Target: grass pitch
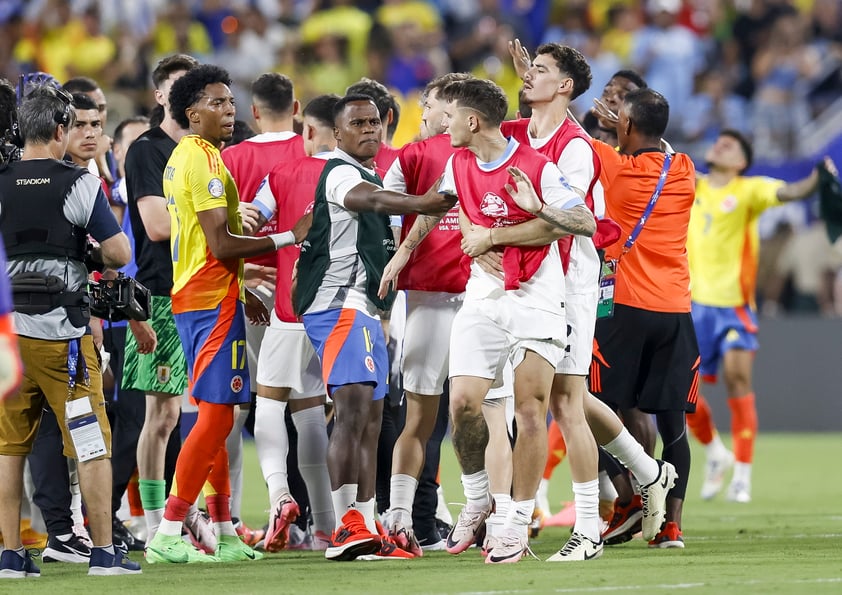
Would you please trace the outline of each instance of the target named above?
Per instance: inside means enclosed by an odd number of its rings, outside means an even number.
[[[86,567],[66,564],[41,564],[42,578],[0,582],[0,593],[96,594],[101,593],[143,594],[158,593],[192,594],[383,593],[465,593],[484,595],[563,593],[686,593],[691,594],[842,593],[842,477],[837,468],[842,448],[842,434],[769,434],[758,437],[752,503],[744,505],[725,502],[721,497],[709,503],[698,499],[704,455],[697,445],[693,446],[694,465],[684,515],[685,550],[651,550],[639,539],[607,549],[601,559],[585,563],[551,564],[528,558],[515,565],[486,566],[478,551],[472,549],[457,557],[434,551],[415,561],[327,563],[319,553],[283,552],[254,563],[178,566],[144,565],[142,576],[118,577],[86,577]],[[267,498],[252,443],[246,445],[246,493],[243,504],[244,520],[252,527],[266,523]],[[449,502],[463,501],[456,463],[448,444],[442,459],[442,479]],[[531,543],[534,551],[543,561],[565,542],[570,530],[550,527]],[[572,499],[566,464],[559,466],[553,479],[549,501],[557,508],[559,501]]]

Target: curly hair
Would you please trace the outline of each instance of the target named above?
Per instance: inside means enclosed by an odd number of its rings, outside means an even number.
[[[577,50],[571,47],[556,43],[547,43],[538,47],[536,51],[536,55],[541,55],[548,54],[553,58],[559,71],[568,75],[573,81],[573,92],[570,99],[575,99],[585,92],[589,89],[592,81],[592,76],[590,67],[585,57]]]
[[[201,65],[193,68],[173,83],[169,97],[169,104],[172,117],[184,129],[189,129],[189,121],[185,111],[194,105],[203,97],[205,88],[209,85],[219,83],[230,86],[232,82],[229,73],[223,68],[213,65]]]

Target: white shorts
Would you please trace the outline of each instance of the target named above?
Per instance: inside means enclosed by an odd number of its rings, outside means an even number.
[[[290,399],[299,399],[325,395],[326,391],[323,382],[320,362],[306,333],[303,324],[280,322],[273,311],[270,327],[266,329],[259,355],[256,380],[260,385],[276,388],[291,388]]]
[[[567,295],[565,300],[566,322],[569,332],[567,339],[567,346],[562,360],[556,368],[556,373],[586,376],[590,369],[597,309],[598,293],[594,292],[590,294]]]
[[[262,325],[252,325],[246,319],[246,340],[247,360],[249,372],[249,376],[252,381],[257,377],[257,372],[260,349],[267,327]],[[252,292],[259,297],[266,307],[270,314],[274,315],[274,293],[263,286],[257,286]],[[252,383],[252,392],[256,392],[256,386]]]
[[[450,376],[471,376],[493,380],[492,387],[503,386],[503,367],[507,359],[515,369],[523,359],[526,350],[533,351],[543,358],[555,368],[563,357],[566,333],[565,316],[536,309],[529,309],[504,296],[466,301],[455,317],[451,333],[450,350]]]
[[[404,390],[421,395],[440,395],[448,375],[450,338],[453,321],[463,302],[464,294],[408,290],[406,294],[406,317],[401,366]]]
[[[511,363],[506,360],[503,370],[503,378],[502,385],[498,387],[489,389],[484,400],[489,402],[494,401],[498,401],[503,402],[507,399],[513,400],[514,392],[514,372]]]

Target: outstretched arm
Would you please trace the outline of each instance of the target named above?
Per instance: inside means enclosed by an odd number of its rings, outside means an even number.
[[[379,297],[384,298],[392,286],[396,284],[399,275],[408,262],[412,252],[436,226],[445,214],[440,215],[421,215],[417,217],[406,237],[385,267],[378,291]]]
[[[800,180],[785,185],[778,189],[777,194],[777,198],[782,202],[801,200],[811,195],[817,188],[819,180],[818,167],[815,167],[808,176]],[[838,176],[838,171],[832,159],[827,155],[823,161],[826,168],[831,172]]]

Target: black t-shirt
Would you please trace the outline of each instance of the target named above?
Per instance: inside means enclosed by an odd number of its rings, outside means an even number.
[[[139,213],[136,200],[145,196],[164,196],[162,181],[164,170],[171,154],[177,143],[158,126],[145,132],[132,143],[128,151],[125,164],[128,208],[135,242],[135,260],[138,268],[136,279],[150,290],[152,295],[169,296],[173,285],[172,259],[169,240],[161,241],[150,241]]]

